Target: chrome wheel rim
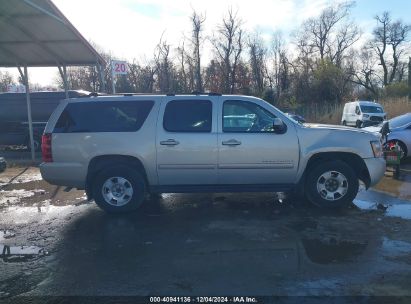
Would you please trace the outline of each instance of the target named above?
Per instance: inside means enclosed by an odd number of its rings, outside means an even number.
[[[133,188],[130,182],[126,179],[122,177],[111,177],[105,181],[102,188],[102,194],[105,201],[110,205],[118,207],[126,205],[130,202],[133,195]]]
[[[317,181],[317,190],[322,198],[328,201],[335,201],[345,196],[348,190],[348,182],[346,177],[341,173],[337,171],[327,171],[320,176]]]

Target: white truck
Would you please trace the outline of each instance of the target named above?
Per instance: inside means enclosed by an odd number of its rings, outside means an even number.
[[[347,126],[354,126],[358,128],[373,125],[377,125],[387,119],[387,116],[382,106],[376,102],[366,101],[357,101],[353,102],[349,102],[344,105],[343,114],[341,120],[341,124]]]

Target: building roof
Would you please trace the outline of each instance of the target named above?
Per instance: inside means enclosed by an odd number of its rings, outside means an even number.
[[[43,67],[49,66],[74,65],[88,65],[105,64],[104,60],[91,45],[76,29],[60,11],[50,0],[0,0],[0,67],[4,67],[27,66],[32,67],[36,66]]]

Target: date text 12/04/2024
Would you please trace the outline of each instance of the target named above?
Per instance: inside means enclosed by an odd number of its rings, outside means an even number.
[[[150,297],[150,303],[259,303],[258,299],[255,297],[240,296],[226,297],[205,297],[207,296],[201,297],[184,297]]]

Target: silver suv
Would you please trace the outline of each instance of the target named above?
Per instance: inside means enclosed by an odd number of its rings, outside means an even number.
[[[341,207],[351,202],[358,192],[359,180],[363,181],[367,188],[377,183],[385,173],[385,161],[382,154],[379,138],[371,133],[346,127],[335,126],[300,124],[263,100],[246,96],[206,94],[200,95],[165,95],[113,96],[72,99],[63,101],[51,116],[42,139],[43,161],[40,167],[43,178],[53,184],[86,190],[89,199],[93,199],[103,209],[110,212],[121,212],[133,210],[142,204],[147,193],[188,192],[277,192],[293,191],[303,195],[316,206],[331,208]]]

